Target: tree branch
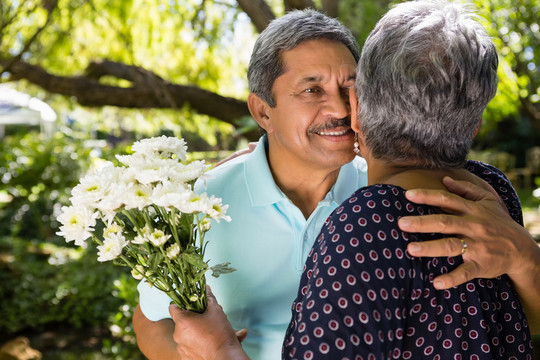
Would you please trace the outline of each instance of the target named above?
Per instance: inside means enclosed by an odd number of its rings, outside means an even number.
[[[175,108],[188,104],[197,112],[217,118],[234,126],[238,126],[238,119],[250,114],[245,101],[219,95],[215,93],[193,86],[171,84],[152,73],[143,69],[146,73],[141,73],[140,68],[107,61],[96,63],[89,67],[91,77],[81,76],[68,77],[58,76],[49,73],[39,66],[29,64],[22,61],[17,61],[12,65],[10,81],[25,79],[49,92],[74,97],[82,106],[104,106],[108,105],[126,108]],[[106,75],[116,75],[124,79],[132,81],[132,87],[120,87],[101,84],[96,78]],[[150,78],[161,80],[160,87],[173,99],[173,104],[148,84]],[[135,75],[138,71],[141,75],[138,79]]]
[[[296,9],[300,9],[300,10],[308,8],[317,9],[317,8],[313,1],[311,0],[284,0],[284,6],[286,11],[290,11]]]
[[[322,0],[322,11],[327,15],[334,18],[338,18],[339,12],[339,0]]]
[[[275,15],[267,3],[263,0],[237,0],[238,4],[241,8],[250,18],[252,22],[256,28],[258,32],[262,32],[266,28],[268,24],[271,20],[275,19]]]
[[[56,9],[57,4],[57,0],[52,0],[50,1],[45,1],[44,6],[47,12],[47,17],[44,25],[37,29],[35,33],[32,36],[26,43],[21,51],[14,57],[8,62],[2,64],[2,68],[0,72],[0,75],[10,71],[13,64],[20,60],[24,53],[29,49],[32,44],[38,37],[41,32],[47,27],[51,20],[53,11]]]

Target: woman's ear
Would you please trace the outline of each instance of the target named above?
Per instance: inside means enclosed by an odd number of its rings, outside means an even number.
[[[355,87],[350,87],[349,90],[349,100],[351,112],[351,128],[357,133],[359,132],[358,113],[358,101],[356,95],[356,91]]]
[[[484,119],[480,118],[474,132],[473,137],[474,139],[478,133],[482,123],[482,120]]]
[[[267,133],[271,133],[273,131],[269,108],[271,108],[266,101],[262,100],[259,96],[254,93],[250,93],[248,97],[248,107],[251,114],[260,127],[264,129]]]

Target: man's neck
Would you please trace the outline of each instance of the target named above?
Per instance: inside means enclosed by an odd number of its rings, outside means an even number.
[[[289,161],[281,161],[278,159],[273,159],[270,154],[268,157],[270,167],[274,180],[278,186],[283,192],[301,211],[306,219],[311,215],[316,208],[319,202],[324,199],[327,194],[336,182],[340,171],[340,166],[336,169],[318,168],[308,164],[300,164]]]

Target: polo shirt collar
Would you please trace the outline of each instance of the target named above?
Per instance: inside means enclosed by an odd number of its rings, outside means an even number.
[[[248,192],[253,207],[254,206],[262,206],[274,204],[286,198],[279,188],[276,185],[270,170],[266,154],[266,148],[268,145],[267,137],[265,135],[260,138],[256,147],[245,161],[244,174]]]
[[[275,183],[270,170],[266,154],[266,150],[268,143],[266,135],[262,135],[256,147],[245,162],[244,174],[248,191],[252,206],[263,206],[273,204],[283,200],[287,198]],[[332,188],[323,201],[333,202],[338,205],[351,196],[353,191],[365,185],[360,178],[357,167],[366,166],[358,163],[362,160],[355,158],[354,160],[341,167],[336,183]]]
[[[356,156],[352,161],[342,166],[336,182],[329,193],[324,199],[332,201],[337,205],[340,204],[351,196],[353,192],[362,187],[367,185],[367,166],[364,160]],[[359,173],[359,169],[363,171]]]

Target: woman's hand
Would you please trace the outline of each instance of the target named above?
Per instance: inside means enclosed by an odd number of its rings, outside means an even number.
[[[409,232],[431,233],[432,232],[451,235],[445,238],[431,241],[410,243],[407,249],[410,254],[418,257],[463,256],[464,263],[450,273],[438,276],[434,280],[434,286],[439,289],[451,288],[475,278],[492,278],[505,274],[509,275],[522,301],[533,332],[540,332],[540,310],[535,303],[540,296],[540,248],[529,233],[509,216],[506,208],[501,205],[500,199],[484,189],[465,181],[457,181],[447,177],[442,181],[452,193],[440,190],[408,190],[406,196],[410,201],[439,207],[448,213],[410,217],[404,217],[399,220],[399,229]],[[463,241],[467,244],[464,254]]]

